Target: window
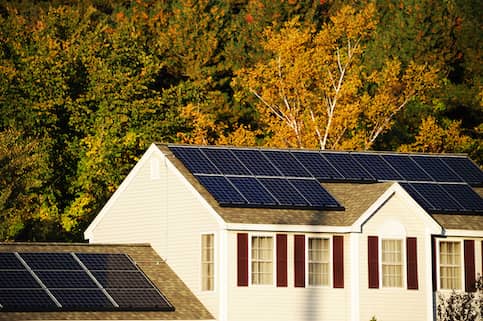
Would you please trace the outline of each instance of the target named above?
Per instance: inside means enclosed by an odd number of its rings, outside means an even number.
[[[329,260],[330,256],[329,243],[329,239],[319,238],[308,238],[308,284],[312,286],[329,286]]]
[[[202,237],[201,251],[202,255],[201,254],[201,259],[202,291],[214,291],[214,234],[203,234]]]
[[[251,279],[252,284],[257,285],[268,285],[273,284],[273,237],[269,236],[253,236],[251,240],[252,240],[251,249]]]
[[[440,276],[440,289],[461,289],[461,242],[441,241],[439,244],[440,256],[439,254]]]
[[[402,287],[403,283],[403,263],[402,242],[401,240],[387,239],[382,239],[382,258],[381,262],[382,268],[382,287]]]

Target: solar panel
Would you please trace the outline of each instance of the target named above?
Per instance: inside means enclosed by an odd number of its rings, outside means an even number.
[[[170,311],[174,311],[174,307],[157,291],[154,289],[145,289],[141,290],[135,289],[106,289],[111,296],[116,302],[120,308],[130,310],[151,310]]]
[[[15,255],[14,253],[0,253],[0,269],[25,269],[25,268]]]
[[[483,213],[483,199],[469,186],[465,184],[441,184],[442,188],[455,199],[462,207],[465,211],[475,213]]]
[[[252,175],[259,176],[283,176],[263,154],[259,150],[239,149],[233,149],[232,151],[235,156],[240,160],[251,173]]]
[[[40,288],[40,285],[27,270],[0,270],[0,288]]]
[[[208,174],[221,174],[218,170],[209,160],[203,153],[199,148],[187,147],[170,147],[170,149],[177,158],[181,160],[184,165],[193,173]]]
[[[431,204],[431,208],[426,209],[433,212],[459,212],[465,209],[451,197],[439,184],[417,183],[411,183],[411,186],[423,197]]]
[[[63,310],[75,311],[77,310],[81,311],[90,310],[113,310],[114,306],[101,289],[52,289],[51,292],[61,305]]]
[[[291,153],[310,173],[314,177],[318,179],[335,180],[343,180],[343,176],[324,158],[320,154],[319,152],[302,152],[292,151]]]
[[[97,286],[87,273],[85,271],[59,270],[40,270],[34,272],[42,282],[47,288],[97,288]]]
[[[260,178],[259,181],[278,201],[280,205],[285,206],[309,206],[308,202],[307,202],[287,179],[279,178]]]
[[[378,180],[382,180],[399,181],[403,180],[402,176],[397,173],[380,155],[376,154],[351,153],[352,157],[358,161],[370,174]]]
[[[414,161],[437,182],[463,182],[462,178],[461,178],[444,163],[440,157],[433,156],[429,156],[411,155],[410,158]]]
[[[105,288],[152,288],[151,284],[140,271],[93,271],[92,273],[98,282]]]
[[[195,175],[200,182],[217,201],[221,205],[246,204],[247,202],[243,197],[230,183],[225,177],[221,176],[209,176]]]
[[[244,197],[248,202],[249,206],[250,205],[272,206],[277,205],[277,201],[273,198],[265,188],[260,184],[256,178],[252,177],[228,177],[230,181]]]
[[[226,149],[218,148],[203,148],[202,150],[206,156],[210,159],[221,172],[222,174],[227,175],[250,175],[249,171],[245,168],[243,164],[232,154],[230,150]]]
[[[313,177],[302,167],[304,166],[294,158],[289,151],[282,151],[266,150],[261,151],[282,174],[283,176],[288,177]]]
[[[408,155],[381,155],[385,161],[386,161],[402,176],[405,181],[432,181],[433,179],[417,165],[417,163],[412,160]]]
[[[76,255],[85,266],[90,270],[126,270],[137,271],[136,267],[126,254],[116,254],[82,253],[76,253]]]
[[[322,153],[323,157],[325,157],[332,166],[342,175],[345,180],[354,181],[375,181],[375,178],[361,166],[358,163],[349,153]]]
[[[290,181],[304,198],[309,202],[310,206],[318,208],[327,209],[344,209],[320,184],[320,183],[313,179],[290,179]]]
[[[58,308],[53,300],[49,296],[45,290],[41,289],[0,289],[0,311],[53,311],[58,310]]]
[[[469,158],[465,157],[441,157],[444,163],[450,167],[453,171],[467,183],[471,185],[479,186],[483,185],[483,173]]]
[[[427,211],[430,211],[434,209],[434,206],[419,193],[410,183],[402,182],[403,183],[399,183],[408,193],[421,207]]]
[[[58,269],[67,270],[82,270],[82,268],[70,253],[19,253],[23,260],[28,264],[31,269],[35,270],[39,270],[43,269],[48,270]]]

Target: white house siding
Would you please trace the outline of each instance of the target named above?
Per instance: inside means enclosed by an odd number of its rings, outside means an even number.
[[[237,231],[230,231],[228,237],[228,320],[232,321],[243,320],[275,320],[280,321],[329,320],[334,321],[350,319],[350,267],[349,238],[348,234],[344,235],[344,289],[335,289],[331,287],[309,288],[294,288],[294,234],[300,235],[305,233],[290,233],[280,232],[287,235],[287,258],[288,262],[287,277],[288,287],[276,287],[276,278],[274,273],[274,286],[263,286],[251,285],[244,287],[237,286]],[[324,234],[306,233],[306,235],[332,238],[332,234]],[[254,232],[253,235],[263,234],[276,236],[276,232]],[[253,233],[244,231],[242,233],[252,234]]]
[[[215,291],[201,291],[201,233],[215,233],[215,247],[217,241],[219,226],[212,214],[201,203],[195,193],[175,172],[160,153],[153,153],[149,158],[138,163],[140,167],[134,177],[125,179],[130,183],[122,190],[122,194],[113,201],[107,211],[92,232],[94,243],[134,243],[145,242],[149,243],[187,285],[216,318],[218,312],[218,285],[215,280]],[[159,164],[159,177],[153,179],[151,173],[152,164]],[[219,251],[215,250],[215,262],[219,264]],[[152,163],[150,158],[157,158],[157,163]],[[219,271],[218,265],[215,269]]]
[[[395,193],[364,225],[359,245],[360,253],[359,267],[360,275],[359,295],[360,309],[360,320],[369,321],[374,315],[378,320],[405,321],[410,320],[429,321],[428,316],[428,296],[432,296],[432,292],[428,290],[428,283],[433,279],[427,273],[427,267],[431,265],[431,253],[426,252],[428,237],[427,232],[428,222],[419,212],[421,210]],[[406,261],[405,237],[417,237],[418,279],[419,290],[407,290],[406,275],[406,268],[403,269],[403,288],[384,288],[380,285],[380,289],[368,289],[368,236],[378,236],[380,241],[385,234],[389,238],[396,238],[400,237],[403,241],[403,260]],[[380,249],[379,245],[379,280],[381,284]]]

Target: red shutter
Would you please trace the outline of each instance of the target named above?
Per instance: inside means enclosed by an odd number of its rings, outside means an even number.
[[[333,288],[344,288],[344,243],[344,236],[333,236]]]
[[[433,235],[432,238],[431,243],[432,251],[432,278],[433,290],[434,292],[437,291],[437,268],[436,257],[437,253],[436,248],[436,239]]]
[[[378,236],[368,236],[368,284],[369,288],[379,288],[379,272],[378,251]]]
[[[406,241],[407,259],[407,289],[418,289],[418,276],[417,253],[417,241],[416,237],[408,237]]]
[[[237,236],[237,286],[248,286],[248,263],[249,265],[248,256],[248,233],[238,233]]]
[[[305,235],[294,235],[294,266],[295,276],[294,283],[295,287],[305,287]]]
[[[465,283],[465,292],[476,292],[475,285],[476,280],[475,271],[475,249],[474,240],[464,240],[464,261]]]
[[[287,287],[287,234],[276,234],[276,241],[277,275],[277,287]]]

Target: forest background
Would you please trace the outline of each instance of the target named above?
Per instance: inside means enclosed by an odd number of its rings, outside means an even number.
[[[477,0],[403,0],[397,1],[219,0],[126,1],[104,0],[70,1],[32,1],[1,1],[0,9],[0,240],[62,241],[80,241],[84,230],[146,149],[152,142],[238,145],[306,148],[468,153],[478,164],[482,165],[483,99],[481,54],[483,1]]]

